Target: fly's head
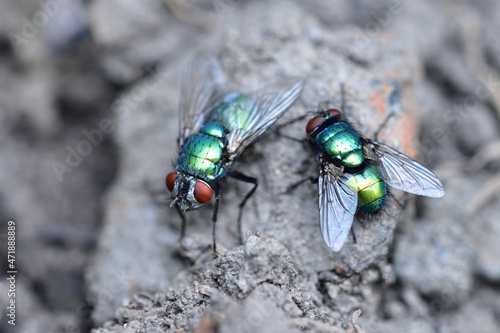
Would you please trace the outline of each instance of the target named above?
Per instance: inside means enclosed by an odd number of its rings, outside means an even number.
[[[183,174],[184,173],[171,172],[166,177],[166,184],[167,188],[172,194],[173,201],[170,206],[177,205],[182,212],[197,209],[210,201],[213,195],[213,191],[209,184],[204,181],[189,175]]]
[[[330,109],[326,110],[320,110],[316,112],[314,118],[310,119],[306,126],[306,134],[310,139],[314,137],[319,131],[323,129],[330,124],[340,121],[342,114],[341,110],[335,109]]]

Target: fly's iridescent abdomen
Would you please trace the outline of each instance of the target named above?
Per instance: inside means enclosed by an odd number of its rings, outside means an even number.
[[[369,215],[374,215],[381,211],[385,206],[387,195],[387,186],[380,176],[373,167],[367,166],[350,178],[347,184],[356,190],[358,198],[357,209],[364,214]]]
[[[245,129],[252,114],[252,112],[256,106],[256,102],[250,97],[244,94],[237,92],[229,92],[224,98],[219,106],[215,108],[214,112],[212,114],[213,119],[221,124],[231,132],[237,130]]]

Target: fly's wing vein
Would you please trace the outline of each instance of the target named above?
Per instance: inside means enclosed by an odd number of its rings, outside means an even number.
[[[398,189],[411,193],[431,197],[440,197],[444,195],[444,189],[437,176],[425,167],[404,154],[389,146],[381,143],[369,140],[373,146],[373,150],[377,157],[378,161],[375,166],[380,175],[385,182],[392,187]]]
[[[224,82],[224,75],[217,60],[214,56],[205,54],[198,54],[193,59],[191,64],[186,69],[183,75],[181,86],[179,109],[179,134],[178,141],[180,149],[188,138],[199,130],[205,122],[207,116],[211,110],[211,106],[216,99],[219,92]]]
[[[300,95],[304,83],[300,81],[280,89],[274,92],[259,92],[250,96],[255,102],[249,114],[248,120],[244,128],[235,129],[227,135],[228,142],[228,151],[232,159],[233,159],[244,151],[245,148],[261,135],[284,114],[284,113],[297,99]]]
[[[320,224],[323,237],[325,242],[329,248],[336,252],[340,251],[346,240],[353,222],[357,207],[357,192],[349,184],[349,179],[353,176],[346,174],[341,174],[333,165],[321,161],[318,185],[319,199]]]

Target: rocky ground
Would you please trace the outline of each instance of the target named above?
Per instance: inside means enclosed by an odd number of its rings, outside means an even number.
[[[50,0],[44,4],[7,0],[0,5],[0,107],[1,111],[0,200],[2,267],[7,267],[7,220],[16,221],[16,326],[9,325],[7,268],[0,271],[1,332],[359,332],[500,332],[500,226],[499,222],[500,96],[499,4],[494,1],[423,1],[416,3],[393,1],[243,1],[229,0],[65,1]],[[237,170],[257,177],[261,184],[243,212],[244,246],[237,243],[237,205],[250,187],[230,179],[224,187],[217,227],[217,257],[211,252],[211,205],[190,213],[185,238],[179,243],[180,218],[172,208],[163,182],[177,156],[177,109],[181,72],[199,50],[216,54],[227,77],[228,86],[250,92],[295,78],[307,80],[301,97],[278,123],[298,117],[325,100],[339,106],[341,83],[346,87],[346,116],[365,136],[372,137],[390,114],[394,114],[382,129],[378,138],[422,162],[440,177],[447,193],[441,200],[418,197],[394,191],[389,211],[378,219],[355,222],[356,244],[351,237],[339,254],[328,250],[319,231],[316,185],[305,183],[290,192],[290,185],[317,173],[315,157],[307,145],[287,137],[303,139],[305,123],[296,122],[277,131],[268,131],[243,157]]]

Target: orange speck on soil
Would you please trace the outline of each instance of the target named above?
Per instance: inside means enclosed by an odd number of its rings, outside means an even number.
[[[378,112],[379,112],[381,117],[385,116],[386,112],[387,112],[386,107],[386,97],[384,93],[385,92],[377,92],[370,97],[368,101],[369,106],[371,107]]]
[[[399,118],[393,125],[392,129],[393,129],[395,135],[399,138],[400,146],[401,150],[407,155],[412,158],[417,158],[417,152],[414,139],[417,134],[418,124],[418,118],[414,115],[406,114],[402,114]]]

